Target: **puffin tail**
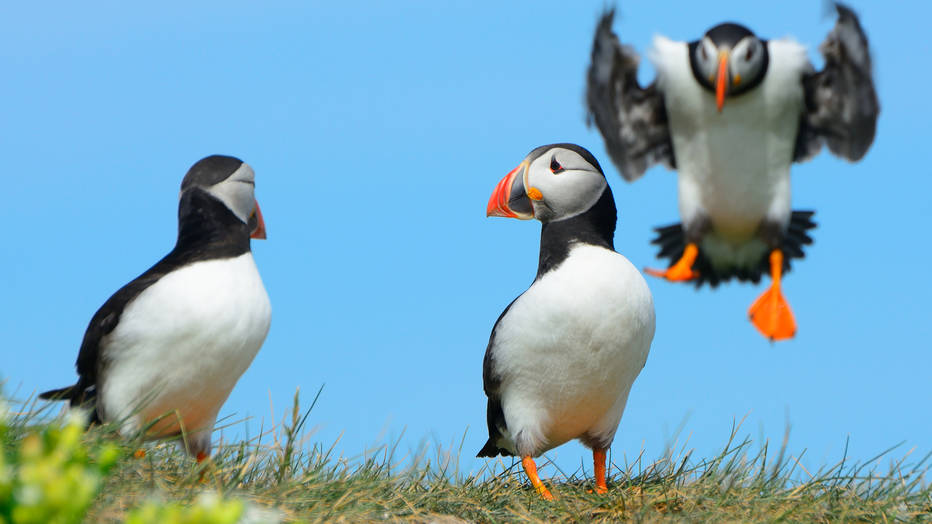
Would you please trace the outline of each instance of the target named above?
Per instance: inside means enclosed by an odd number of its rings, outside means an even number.
[[[88,411],[88,427],[92,424],[101,424],[102,422],[97,412],[96,405],[96,387],[86,388],[80,382],[74,385],[42,392],[37,397],[41,399],[51,401],[69,401],[70,408],[81,408]]]
[[[500,450],[494,443],[491,437],[477,454],[476,457],[487,457],[491,458],[496,456],[500,454]]]
[[[39,398],[45,400],[53,401],[72,400],[76,395],[78,384],[70,386],[51,390],[43,392],[38,395]]]
[[[784,253],[785,259],[785,269],[789,269],[789,258],[804,258],[804,246],[809,245],[813,243],[813,239],[809,236],[808,231],[815,228],[818,225],[811,219],[815,211],[793,211],[791,217],[790,222],[783,238],[781,248]]]

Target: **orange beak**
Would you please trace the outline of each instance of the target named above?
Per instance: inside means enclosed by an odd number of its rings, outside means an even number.
[[[266,239],[266,230],[264,221],[258,202],[256,202],[256,207],[255,212],[257,220],[257,226],[255,230],[251,233],[250,238],[257,239]]]
[[[522,219],[529,219],[534,217],[533,208],[525,191],[523,178],[528,164],[523,162],[519,166],[510,171],[506,176],[499,181],[489,200],[487,207],[487,216],[493,216]]]
[[[721,112],[724,104],[727,86],[728,84],[728,63],[729,55],[727,51],[721,51],[719,54],[719,65],[717,74],[716,89],[716,102],[718,111]]]

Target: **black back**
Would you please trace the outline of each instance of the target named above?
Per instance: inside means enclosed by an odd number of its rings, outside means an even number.
[[[94,401],[107,363],[101,347],[101,340],[115,329],[126,306],[146,289],[169,273],[193,262],[236,257],[250,251],[250,229],[221,202],[201,188],[188,183],[188,188],[183,191],[179,205],[179,228],[177,241],[173,250],[148,270],[113,294],[92,317],[84,336],[76,363],[79,379],[75,385],[42,393],[39,398],[51,400],[70,400],[71,406],[84,405],[90,407]],[[228,177],[235,169],[224,172]],[[214,156],[195,164],[196,167]],[[194,167],[185,178],[186,183]]]

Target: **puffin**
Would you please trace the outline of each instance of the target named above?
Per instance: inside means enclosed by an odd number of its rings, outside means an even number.
[[[266,239],[264,219],[254,195],[255,177],[253,169],[239,158],[214,154],[195,163],[183,178],[179,197],[177,242],[172,250],[152,267],[114,293],[94,314],[84,334],[76,364],[78,379],[74,385],[41,393],[40,399],[69,401],[71,407],[88,411],[90,422],[116,423],[124,436],[143,434],[148,439],[162,439],[181,436],[184,449],[200,463],[210,455],[212,432],[219,410],[263,344],[270,326],[271,304],[251,252],[250,238]]]
[[[747,313],[758,332],[772,341],[792,338],[798,329],[794,315],[781,290],[781,279],[791,268],[791,260],[804,257],[804,247],[812,243],[813,210],[791,210],[790,172],[792,164],[812,158],[825,144],[833,154],[852,162],[862,159],[873,142],[880,107],[875,90],[868,41],[855,12],[841,4],[834,4],[838,20],[820,47],[825,66],[818,72],[808,60],[806,48],[789,37],[766,41],[741,24],[726,22],[711,28],[698,41],[680,42],[657,35],[649,56],[657,72],[654,82],[642,88],[637,79],[639,57],[631,47],[621,44],[612,30],[614,10],[607,11],[598,22],[588,68],[586,93],[587,121],[599,129],[611,158],[625,180],[634,181],[655,163],[677,171],[680,223],[657,228],[658,257],[670,259],[664,270],[647,269],[646,273],[675,282],[715,285],[733,279],[758,283],[765,272],[771,276],[771,285],[752,304]]]
[[[507,306],[494,325],[484,357],[483,382],[487,401],[488,440],[478,453],[477,457],[518,456],[535,491],[548,501],[554,497],[539,478],[534,458],[575,438],[592,450],[596,492],[606,493],[606,454],[617,430],[632,384],[645,364],[656,327],[652,295],[642,274],[622,255],[614,250],[616,210],[612,192],[597,160],[589,151],[575,144],[561,143],[535,148],[498,183],[487,205],[487,216],[538,220],[542,223],[539,262],[536,276],[530,287]]]

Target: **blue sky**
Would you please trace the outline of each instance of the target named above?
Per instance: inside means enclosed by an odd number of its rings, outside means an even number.
[[[477,469],[483,462],[470,458],[486,439],[480,364],[491,327],[502,309],[532,281],[537,266],[538,223],[484,218],[486,202],[497,181],[537,145],[570,140],[589,148],[605,167],[620,211],[616,247],[639,267],[656,266],[651,227],[677,221],[675,176],[658,166],[633,185],[622,181],[605,153],[600,135],[584,126],[583,87],[592,32],[604,2],[481,3],[465,2],[170,2],[143,7],[117,2],[5,3],[0,9],[3,186],[0,327],[0,375],[19,397],[74,381],[73,363],[89,318],[112,293],[168,252],[175,241],[177,189],[188,166],[209,153],[233,154],[252,164],[270,239],[252,245],[274,308],[268,341],[225,405],[223,414],[270,421],[270,400],[279,416],[299,386],[306,400],[326,384],[310,420],[318,439],[350,457],[397,437],[404,452],[424,443],[449,445],[465,437],[462,467]],[[826,154],[794,169],[794,209],[816,209],[815,243],[783,284],[800,326],[796,340],[771,346],[746,321],[746,309],[763,287],[731,284],[711,292],[649,279],[657,310],[657,332],[647,365],[635,384],[612,451],[616,462],[640,454],[657,458],[682,424],[680,440],[702,457],[721,449],[734,420],[746,417],[742,433],[779,442],[789,421],[791,452],[806,451],[806,467],[836,461],[850,436],[849,456],[861,460],[900,442],[923,453],[931,449],[932,319],[929,312],[932,203],[928,136],[931,45],[925,35],[931,8],[924,3],[855,3],[871,39],[882,110],[875,146],[862,162],[852,165]],[[642,53],[655,33],[689,41],[724,19],[743,22],[765,38],[794,34],[821,65],[816,49],[834,23],[816,2],[624,3],[614,28]],[[568,471],[589,460],[582,446],[574,442],[547,454]]]

